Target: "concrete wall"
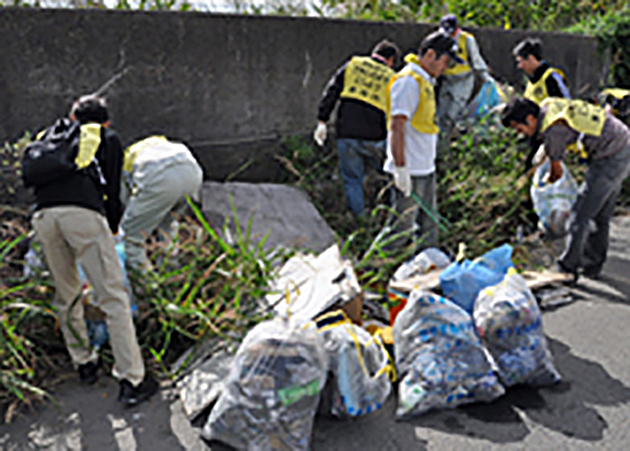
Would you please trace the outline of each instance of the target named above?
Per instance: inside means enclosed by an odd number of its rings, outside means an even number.
[[[235,179],[257,181],[276,180],[280,170],[273,158],[281,136],[309,133],[315,124],[318,99],[328,78],[351,53],[367,53],[376,41],[388,37],[405,50],[413,49],[435,25],[377,23],[320,19],[218,15],[202,13],[170,13],[62,10],[40,10],[21,8],[0,8],[0,142],[17,138],[25,130],[35,131],[67,111],[75,97],[95,90],[117,73],[125,73],[107,92],[113,116],[113,125],[126,143],[151,133],[162,133],[189,143],[201,161],[208,177],[220,180],[251,162]],[[565,68],[573,87],[597,86],[604,70],[593,39],[557,34],[542,35],[548,59]],[[531,33],[497,30],[475,30],[483,53],[496,76],[521,84],[523,80],[514,65],[510,50],[521,39]]]

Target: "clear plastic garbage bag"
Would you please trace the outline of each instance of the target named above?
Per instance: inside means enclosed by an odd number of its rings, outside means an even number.
[[[541,313],[535,298],[523,278],[511,269],[500,284],[484,289],[475,302],[474,319],[479,334],[485,347],[492,356],[498,368],[499,377],[504,385],[511,386],[518,384],[527,384],[536,386],[549,385],[559,382],[561,378],[554,366],[543,331]]]
[[[414,289],[411,294],[408,302],[397,318],[393,328],[397,369],[400,381],[399,388],[399,401],[396,416],[402,418],[421,414],[433,408],[450,407],[473,402],[488,402],[504,394],[504,389],[497,379],[488,356],[475,332],[471,316],[456,304],[435,294]]]
[[[435,269],[442,269],[447,267],[451,262],[448,256],[440,250],[436,248],[427,248],[418,254],[412,259],[399,266],[393,275],[392,280],[397,281],[404,280],[409,278],[427,273]]]
[[[550,169],[550,163],[547,159],[543,164],[538,167],[533,177],[530,192],[534,209],[539,218],[539,229],[553,238],[559,238],[565,236],[568,232],[569,220],[572,207],[577,198],[578,192],[578,186],[567,167],[562,162],[563,173],[562,177],[553,183],[549,183],[547,179]]]
[[[343,311],[338,310],[318,317],[315,321],[322,336],[329,359],[329,378],[325,389],[322,394],[322,404],[319,412],[339,417],[357,417],[379,410],[391,392],[391,381],[395,376],[395,366],[388,353],[382,340],[378,334],[372,335],[362,328],[353,324]]]
[[[249,332],[238,350],[224,388],[201,434],[205,439],[219,441],[238,449],[249,450],[310,450],[311,432],[322,389],[325,383],[328,368],[326,351],[314,323],[300,326],[284,318],[279,318],[259,324]]]

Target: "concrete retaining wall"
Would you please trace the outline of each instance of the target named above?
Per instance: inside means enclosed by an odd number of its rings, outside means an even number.
[[[152,133],[165,134],[188,142],[201,161],[208,178],[221,180],[248,163],[235,179],[253,181],[274,181],[281,171],[273,158],[281,136],[309,133],[316,123],[317,102],[325,83],[334,71],[351,53],[367,53],[376,41],[386,37],[392,39],[404,50],[412,50],[435,25],[381,23],[303,18],[263,17],[192,13],[59,10],[40,10],[21,8],[0,8],[0,141],[16,139],[25,130],[35,131],[67,111],[75,97],[95,90],[116,74],[125,73],[107,92],[113,116],[113,125],[126,143]],[[549,60],[565,69],[574,89],[597,87],[604,71],[594,39],[557,34],[541,34]],[[497,30],[472,30],[477,35],[482,52],[495,75],[521,85],[523,79],[516,69],[510,52],[515,43],[532,33]]]

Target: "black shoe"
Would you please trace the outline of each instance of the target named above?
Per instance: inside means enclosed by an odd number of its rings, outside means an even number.
[[[145,375],[144,379],[138,386],[134,387],[128,380],[120,380],[120,388],[118,400],[127,406],[134,406],[148,399],[158,392],[159,388],[158,382],[149,375]]]
[[[563,274],[570,274],[572,277],[572,279],[566,282],[569,286],[573,286],[577,284],[579,276],[577,270],[570,270],[563,265],[563,264],[558,261],[551,270],[555,272]]]
[[[85,384],[92,385],[97,382],[98,378],[98,371],[100,367],[102,362],[100,357],[96,362],[89,362],[83,365],[79,365],[78,370],[80,381]]]
[[[598,279],[601,273],[602,268],[600,267],[584,267],[582,271],[582,275],[590,279]]]

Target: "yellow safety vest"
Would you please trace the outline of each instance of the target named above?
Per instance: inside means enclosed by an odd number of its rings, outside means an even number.
[[[387,106],[386,110],[387,118],[387,125],[389,129],[391,117],[391,107],[390,88],[397,79],[407,76],[412,76],[418,84],[420,92],[419,105],[411,119],[411,124],[413,128],[422,133],[429,134],[439,134],[439,128],[435,122],[436,105],[434,88],[432,84],[421,75],[415,72],[409,67],[403,69],[392,77],[387,90]],[[404,61],[411,62],[416,62],[417,58],[407,56]]]
[[[528,81],[524,94],[524,97],[540,105],[542,101],[549,97],[546,85],[546,80],[554,73],[559,74],[565,81],[566,78],[563,72],[558,69],[549,67],[545,72],[541,78],[535,83]]]
[[[604,106],[608,104],[612,107],[612,112],[615,116],[619,117],[620,111],[619,112],[620,107],[623,109],[622,114],[623,116],[627,115],[628,111],[628,105],[627,100],[622,103],[622,102],[626,97],[630,97],[630,90],[623,89],[619,88],[609,88],[602,91],[598,96],[598,104]]]
[[[472,69],[469,63],[467,43],[467,40],[470,36],[472,39],[473,35],[462,30],[461,29],[457,44],[458,46],[457,55],[465,62],[461,63],[455,63],[452,67],[448,67],[442,74],[446,76],[463,74],[472,70]]]
[[[145,149],[158,142],[168,141],[165,136],[152,136],[137,142],[128,147],[124,152],[123,171],[131,173],[133,169],[133,165],[139,154]]]
[[[582,157],[587,158],[588,154],[584,149],[581,141],[584,135],[600,136],[606,119],[606,113],[604,109],[584,101],[550,97],[544,100],[541,104],[541,108],[548,107],[539,130],[543,132],[549,127],[558,121],[562,120],[566,122],[571,128],[580,133],[578,141],[567,146],[567,150],[579,153]]]
[[[344,76],[344,87],[340,95],[341,98],[347,98],[359,100],[369,104],[377,108],[382,111],[386,110],[387,87],[391,77],[396,73],[385,64],[380,63],[369,57],[356,56],[351,58],[345,69]]]

